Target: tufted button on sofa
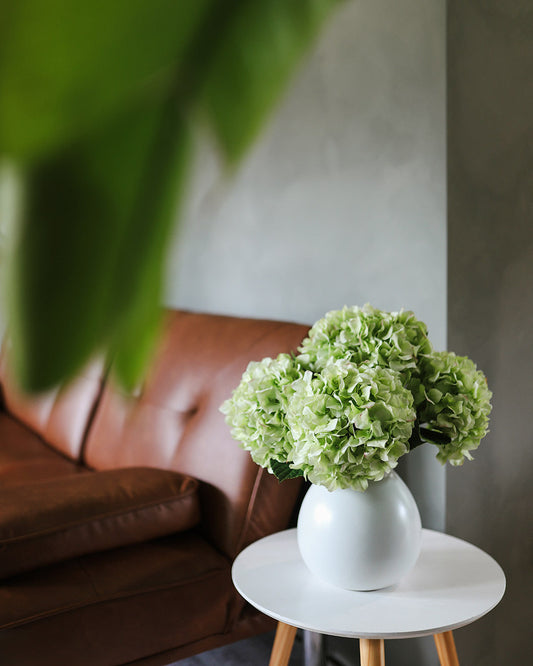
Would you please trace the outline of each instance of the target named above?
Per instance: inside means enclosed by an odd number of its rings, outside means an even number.
[[[297,480],[281,483],[256,465],[231,437],[219,407],[237,384],[249,361],[295,350],[308,331],[305,325],[178,311],[166,311],[163,336],[143,385],[129,395],[107,378],[102,365],[95,362],[67,386],[33,399],[18,392],[9,372],[9,350],[5,344],[0,361],[2,408],[0,415],[0,663],[4,666],[116,666],[124,664],[161,665],[271,629],[271,622],[243,602],[232,586],[230,572],[233,559],[250,542],[288,526],[302,485]]]

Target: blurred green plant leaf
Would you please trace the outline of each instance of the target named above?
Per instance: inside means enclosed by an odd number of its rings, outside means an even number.
[[[191,156],[189,134],[197,110],[204,108],[228,161],[235,163],[256,135],[292,72],[328,12],[340,0],[171,0],[95,0],[81,4],[72,0],[4,0],[0,10],[0,158],[9,164],[24,194],[8,274],[8,312],[16,366],[22,386],[30,391],[41,391],[72,377],[94,352],[112,359],[117,377],[129,388],[139,380],[158,332],[165,252],[184,188]]]
[[[312,42],[322,24],[331,11],[341,0],[255,0],[251,2],[241,2],[228,21],[223,37],[219,41],[207,73],[203,100],[221,146],[230,164],[238,161],[256,137],[267,116],[287,84],[291,74]]]
[[[187,142],[182,140],[186,129],[178,111],[174,109],[171,117],[160,104],[141,105],[44,162],[28,169],[26,181],[27,194],[10,276],[12,289],[11,316],[15,362],[23,387],[33,390],[41,390],[71,376],[94,351],[111,348],[118,353],[117,373],[130,386],[135,380],[132,364],[142,365],[147,352],[143,339],[155,326],[159,312],[161,272],[164,248],[174,217],[174,208],[169,203],[176,196],[187,153]],[[134,357],[128,364],[121,342],[137,338]]]
[[[105,124],[110,117],[133,105],[139,97],[157,93],[175,83],[177,64],[181,62],[214,0],[93,0],[86,2],[71,0],[2,0],[0,23],[0,151],[28,162],[47,155],[97,125]]]

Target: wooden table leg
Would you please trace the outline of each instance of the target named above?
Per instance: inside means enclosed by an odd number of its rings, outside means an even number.
[[[365,639],[359,638],[360,652],[360,656],[361,666],[385,666],[384,641],[383,639]]]
[[[435,634],[434,638],[441,666],[459,666],[459,663],[452,631],[448,631],[440,634]]]
[[[269,666],[287,666],[289,661],[297,629],[297,628],[279,621],[278,623],[274,643],[269,664]]]

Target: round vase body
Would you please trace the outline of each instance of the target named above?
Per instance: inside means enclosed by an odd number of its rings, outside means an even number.
[[[311,485],[305,496],[299,513],[297,531],[298,544],[302,558],[312,573],[326,582],[345,589],[362,591],[378,589],[395,584],[414,566],[419,555],[421,542],[421,521],[417,506],[410,491],[398,475],[392,472],[381,481],[370,483],[366,491],[362,492],[351,489],[341,489],[330,492],[322,486]]]

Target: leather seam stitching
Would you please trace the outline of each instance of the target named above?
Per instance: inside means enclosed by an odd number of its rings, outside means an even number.
[[[0,539],[0,545],[13,543],[22,541],[26,539],[60,533],[72,528],[82,526],[123,515],[132,514],[161,505],[164,506],[175,503],[179,503],[189,498],[195,491],[189,491],[185,496],[170,496],[162,500],[155,501],[127,509],[118,510],[104,514],[100,514],[87,520],[77,520],[57,527],[53,527],[37,532],[29,532],[22,535]]]

